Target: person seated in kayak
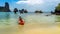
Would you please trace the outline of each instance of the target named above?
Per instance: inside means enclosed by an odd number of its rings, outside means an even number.
[[[20,25],[24,25],[24,21],[21,17],[20,15],[19,18],[19,23]]]

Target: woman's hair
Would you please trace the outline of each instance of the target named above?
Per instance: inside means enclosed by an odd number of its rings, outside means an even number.
[[[22,19],[20,15],[19,17],[21,19]]]

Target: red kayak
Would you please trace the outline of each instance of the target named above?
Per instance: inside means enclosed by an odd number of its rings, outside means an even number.
[[[24,19],[23,21],[20,17],[18,25],[19,24],[20,25],[24,25]]]

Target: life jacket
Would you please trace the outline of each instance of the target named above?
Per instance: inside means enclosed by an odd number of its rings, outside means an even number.
[[[19,23],[17,24],[21,25],[24,25],[24,21],[21,19],[19,19]]]

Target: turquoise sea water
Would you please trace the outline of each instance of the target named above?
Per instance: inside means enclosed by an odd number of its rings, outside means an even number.
[[[60,22],[60,16],[57,15],[53,15],[49,13],[42,13],[41,15],[40,13],[32,13],[32,12],[31,13],[24,13],[24,14],[20,14],[18,11],[17,14],[15,14],[13,12],[0,12],[0,26],[7,26],[7,25],[17,25],[18,24],[18,19],[20,15],[25,20],[25,22],[28,22],[28,23],[30,22],[31,23],[31,22],[35,22],[36,21],[36,22],[39,22],[39,23],[42,22],[43,23],[46,22],[47,23],[48,22],[54,23],[54,22]],[[36,20],[34,21],[34,20]]]
[[[12,12],[0,12],[0,34],[10,34],[8,33],[13,34],[14,33],[15,34],[20,33],[18,34],[23,34],[22,30],[23,31],[24,30],[25,31],[32,28],[36,28],[40,27],[38,28],[42,27],[46,27],[49,26],[47,27],[58,25],[56,24],[60,25],[60,16],[58,15],[53,15],[49,13],[31,13],[33,12],[28,13],[20,14],[18,11],[17,14],[15,14]],[[23,26],[18,26],[18,20],[19,16],[21,16],[25,22],[25,25]]]

